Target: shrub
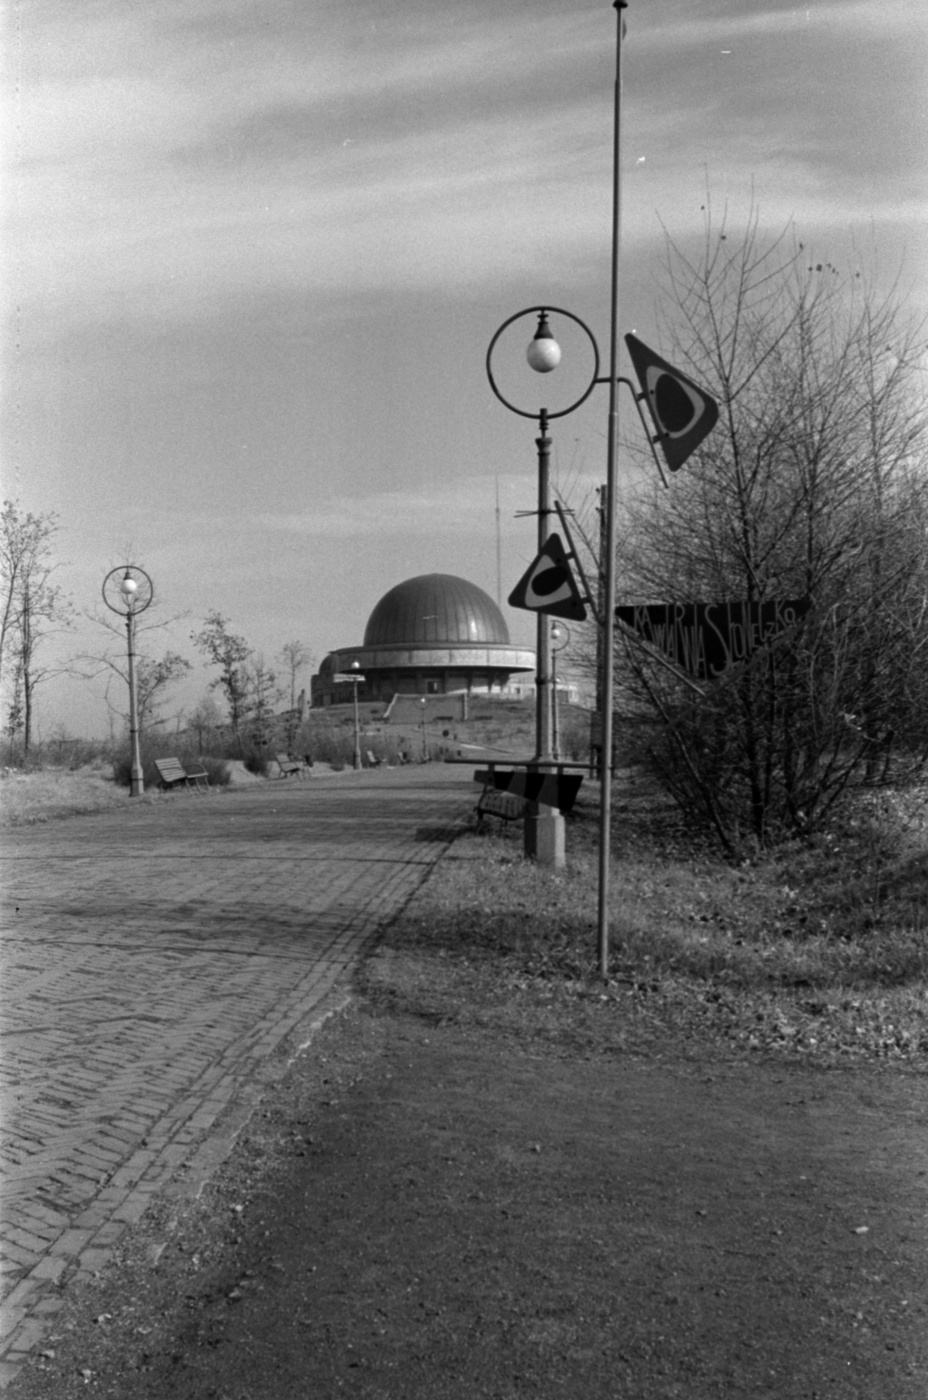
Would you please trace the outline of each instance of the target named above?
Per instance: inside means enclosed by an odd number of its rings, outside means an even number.
[[[268,777],[271,761],[264,747],[246,744],[243,749],[242,758],[245,766],[248,771],[260,777]]]
[[[205,769],[210,786],[227,786],[230,780],[230,770],[228,764],[218,757],[197,755],[187,746],[163,742],[159,743],[153,742],[150,746],[146,745],[141,754],[144,783],[146,790],[156,790],[160,785],[160,776],[155,765],[155,758],[178,757],[182,764]],[[130,748],[125,746],[118,751],[113,759],[113,778],[116,785],[127,788],[131,787],[131,768],[132,760]]]

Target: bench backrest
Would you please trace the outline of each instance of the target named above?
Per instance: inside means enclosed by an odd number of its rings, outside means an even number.
[[[479,810],[483,813],[495,815],[507,820],[517,820],[524,815],[526,803],[525,799],[518,795],[492,789],[484,790],[479,800],[478,805]]]
[[[175,758],[155,759],[155,765],[162,778],[166,780],[186,778],[187,776],[186,772],[179,760]]]

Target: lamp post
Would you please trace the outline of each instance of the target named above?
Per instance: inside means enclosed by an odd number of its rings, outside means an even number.
[[[555,760],[560,760],[559,708],[557,682],[557,656],[570,644],[570,632],[566,625],[559,622],[552,627],[552,645],[551,649],[552,661],[552,689],[553,711],[552,719],[553,735],[553,751]]]
[[[144,779],[140,751],[136,676],[135,667],[135,618],[149,607],[153,598],[152,581],[145,571],[134,565],[129,564],[110,571],[105,577],[102,592],[107,607],[125,618],[127,637],[129,702],[130,706],[129,725],[131,758],[130,763],[130,796],[136,796],[144,794]]]
[[[354,743],[354,770],[359,771],[362,766],[360,742],[360,724],[358,694],[358,687],[363,678],[360,673],[360,661],[354,660],[350,667],[350,679],[353,684]]]
[[[563,309],[549,306],[534,306],[516,313],[501,325],[491,340],[486,356],[486,370],[493,393],[510,410],[520,416],[537,419],[539,435],[536,439],[538,462],[538,551],[542,551],[549,535],[550,499],[550,438],[547,431],[550,421],[570,414],[582,405],[599,382],[600,355],[596,340],[588,326],[576,315]],[[563,316],[580,328],[592,352],[592,375],[569,402],[557,408],[519,406],[501,390],[494,368],[494,354],[502,336],[514,323],[525,317],[537,315],[537,327],[524,355],[529,365],[538,374],[547,374],[558,366],[562,357],[561,348],[552,335],[548,319],[549,314]],[[536,752],[529,767],[543,768],[552,766],[552,731],[550,626],[546,615],[538,612],[536,629]],[[539,803],[530,803],[526,814],[524,845],[525,853],[542,863],[562,867],[565,863],[563,815],[558,810]]]

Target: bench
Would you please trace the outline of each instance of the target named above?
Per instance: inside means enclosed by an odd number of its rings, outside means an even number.
[[[288,777],[292,775],[302,776],[302,764],[298,761],[292,760],[287,753],[276,753],[275,760],[283,777]]]
[[[383,760],[376,756],[372,751],[368,750],[366,754],[368,765],[369,767],[374,768],[380,766]]]
[[[485,816],[494,816],[503,821],[514,821],[525,817],[526,799],[516,794],[499,790],[487,784],[484,788],[478,801],[476,809],[477,819],[477,830],[479,831]]]
[[[154,760],[159,775],[161,788],[167,790],[178,784],[197,790],[209,790],[208,774],[201,769],[187,771],[178,758],[162,758]]]

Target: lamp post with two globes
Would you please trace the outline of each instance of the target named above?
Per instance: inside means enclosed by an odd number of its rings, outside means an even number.
[[[140,751],[137,690],[135,663],[135,619],[149,607],[153,598],[153,587],[150,577],[138,566],[128,564],[110,571],[105,578],[102,593],[107,607],[125,618],[128,648],[129,724],[131,758],[130,763],[130,796],[138,796],[144,794],[144,779]]]

